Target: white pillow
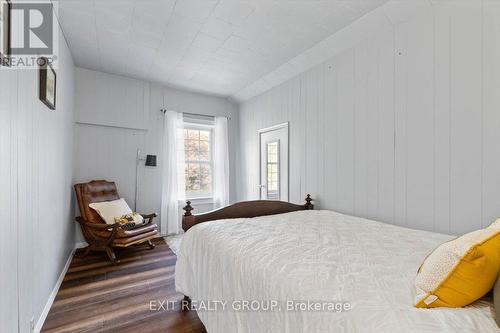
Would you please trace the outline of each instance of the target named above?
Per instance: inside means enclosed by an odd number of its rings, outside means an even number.
[[[500,229],[500,218],[499,218],[495,220],[488,228],[489,229]]]
[[[132,211],[126,202],[122,197],[121,199],[110,201],[89,204],[89,207],[95,210],[104,221],[108,224],[115,224],[115,218],[132,213]]]

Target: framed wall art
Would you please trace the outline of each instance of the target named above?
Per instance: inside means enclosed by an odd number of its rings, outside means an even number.
[[[40,89],[39,94],[40,100],[48,107],[54,111],[56,107],[56,100],[57,78],[55,70],[52,67],[48,59],[42,56],[39,60],[40,71],[39,78],[40,76],[39,89]]]

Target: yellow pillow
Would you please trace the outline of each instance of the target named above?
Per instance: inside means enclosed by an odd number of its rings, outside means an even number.
[[[115,223],[125,224],[129,224],[131,223],[136,225],[141,224],[144,222],[144,219],[139,213],[135,212],[131,212],[133,213],[123,215],[120,217],[115,217]]]
[[[436,249],[425,259],[418,272],[415,282],[416,293],[415,302],[415,307],[420,308],[449,307],[463,307],[482,297],[493,288],[500,268],[500,229],[494,228],[488,228],[469,233],[441,245]]]

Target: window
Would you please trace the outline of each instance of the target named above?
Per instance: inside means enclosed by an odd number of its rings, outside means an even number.
[[[186,197],[191,199],[212,197],[213,193],[212,189],[213,169],[213,149],[212,144],[213,132],[213,128],[208,126],[202,126],[194,124],[185,123],[184,130],[185,164],[185,183]]]
[[[278,200],[280,197],[280,186],[279,163],[279,141],[274,141],[266,144],[267,150],[267,198],[270,200]]]

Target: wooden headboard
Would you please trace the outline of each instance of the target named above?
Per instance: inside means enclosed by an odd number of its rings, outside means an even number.
[[[308,194],[305,200],[307,202],[303,205],[298,205],[287,202],[279,201],[260,200],[254,201],[246,201],[240,202],[215,210],[206,213],[195,215],[192,214],[193,208],[190,201],[186,201],[186,206],[183,208],[185,212],[182,221],[182,227],[185,232],[195,225],[201,223],[215,220],[241,218],[251,218],[255,217],[280,214],[297,211],[314,209],[313,200],[309,194]]]

